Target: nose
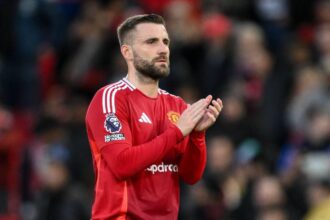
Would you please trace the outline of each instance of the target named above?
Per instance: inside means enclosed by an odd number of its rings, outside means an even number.
[[[159,54],[168,55],[169,53],[169,46],[162,42],[161,42],[159,46],[158,52]]]

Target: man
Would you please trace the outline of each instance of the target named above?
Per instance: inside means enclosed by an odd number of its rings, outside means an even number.
[[[128,65],[128,73],[126,77],[116,83],[101,88],[96,94],[90,104],[86,118],[87,131],[93,156],[96,177],[95,196],[92,212],[92,219],[162,219],[166,220],[177,219],[179,203],[179,178],[190,184],[197,182],[201,177],[205,167],[206,159],[205,130],[215,122],[222,108],[222,103],[220,99],[214,100],[209,96],[189,106],[180,98],[166,92],[158,87],[159,80],[169,74],[169,46],[170,42],[163,18],[157,15],[141,15],[130,17],[119,26],[118,31],[121,52]]]

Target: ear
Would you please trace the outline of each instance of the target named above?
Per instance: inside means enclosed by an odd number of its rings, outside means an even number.
[[[133,52],[131,46],[125,44],[121,46],[121,52],[124,58],[129,61],[129,60],[133,60]]]

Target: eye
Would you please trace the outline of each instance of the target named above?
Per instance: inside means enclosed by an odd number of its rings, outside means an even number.
[[[149,39],[145,42],[148,44],[152,44],[156,42],[158,40],[154,38],[151,39]]]
[[[170,42],[170,40],[168,39],[164,39],[163,42],[165,45],[169,46]]]

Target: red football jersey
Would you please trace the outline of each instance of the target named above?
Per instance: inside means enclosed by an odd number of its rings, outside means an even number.
[[[205,168],[206,158],[205,132],[193,132],[185,138],[175,124],[183,110],[187,107],[186,103],[180,98],[159,89],[157,98],[150,98],[145,95],[125,78],[115,83],[101,88],[95,95],[89,106],[86,117],[87,131],[92,153],[96,180],[95,185],[95,197],[92,210],[92,219],[141,219],[146,220],[150,219],[165,220],[177,219],[179,206],[179,179],[191,184],[199,180]]]

